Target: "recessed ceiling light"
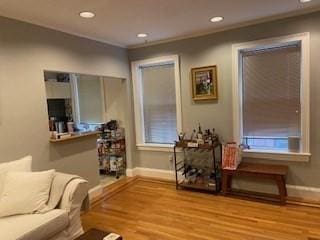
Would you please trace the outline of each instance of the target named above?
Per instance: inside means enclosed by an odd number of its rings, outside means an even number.
[[[82,12],[80,12],[79,15],[84,18],[92,18],[96,15],[92,12],[84,11]]]
[[[311,0],[299,0],[301,4],[302,3],[307,3],[313,1]]]
[[[145,38],[149,35],[145,33],[140,33],[136,35],[138,36],[136,37],[141,38]]]
[[[223,21],[225,19],[221,16],[215,16],[217,17],[213,17],[209,20],[214,23],[217,22]]]

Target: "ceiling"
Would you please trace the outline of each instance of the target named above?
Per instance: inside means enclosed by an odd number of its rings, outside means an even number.
[[[320,0],[314,0],[308,3],[302,4],[297,0],[22,0],[0,0],[0,15],[8,17],[77,35],[125,47],[129,47],[145,43],[145,39],[140,39],[135,36],[139,33],[148,33],[147,42],[154,42],[187,37],[208,33],[258,20],[264,19],[281,15],[311,11],[320,7]],[[89,19],[84,19],[79,17],[80,11],[91,11],[95,13],[96,17]],[[212,23],[208,20],[214,16],[224,16],[224,21],[217,23]]]

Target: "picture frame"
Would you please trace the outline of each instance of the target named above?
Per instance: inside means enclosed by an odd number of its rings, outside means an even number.
[[[209,66],[193,68],[191,69],[192,89],[192,97],[194,101],[203,100],[217,100],[218,98],[218,93],[217,72],[217,67],[218,66],[214,65],[213,66]]]

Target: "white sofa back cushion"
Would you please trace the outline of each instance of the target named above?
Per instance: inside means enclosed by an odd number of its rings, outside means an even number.
[[[4,180],[4,185],[2,194],[0,196],[0,217],[10,216],[20,214],[29,214],[38,212],[45,208],[49,198],[49,194],[51,187],[52,181],[56,170],[48,170],[50,171],[36,172],[8,172]]]
[[[32,156],[27,156],[17,160],[0,164],[0,196],[3,190],[4,180],[4,179],[7,173],[8,172],[12,171],[19,172],[31,172],[32,158]]]

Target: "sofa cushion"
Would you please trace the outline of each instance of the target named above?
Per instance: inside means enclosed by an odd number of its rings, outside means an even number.
[[[3,189],[4,179],[7,173],[8,172],[12,171],[25,172],[30,172],[31,170],[32,158],[31,156],[27,156],[18,160],[9,162],[3,163],[0,164],[0,194],[1,194]]]
[[[59,209],[55,209],[44,214],[36,214],[18,215],[7,217],[0,218],[0,240],[39,240],[48,239],[51,237],[67,228],[69,224],[69,220],[67,211]]]
[[[2,193],[0,195],[0,217],[9,216],[19,214],[28,214],[37,212],[45,208],[47,202],[49,198],[49,194],[52,182],[54,176],[55,170],[47,170],[49,171],[35,172],[8,172],[6,176]]]

